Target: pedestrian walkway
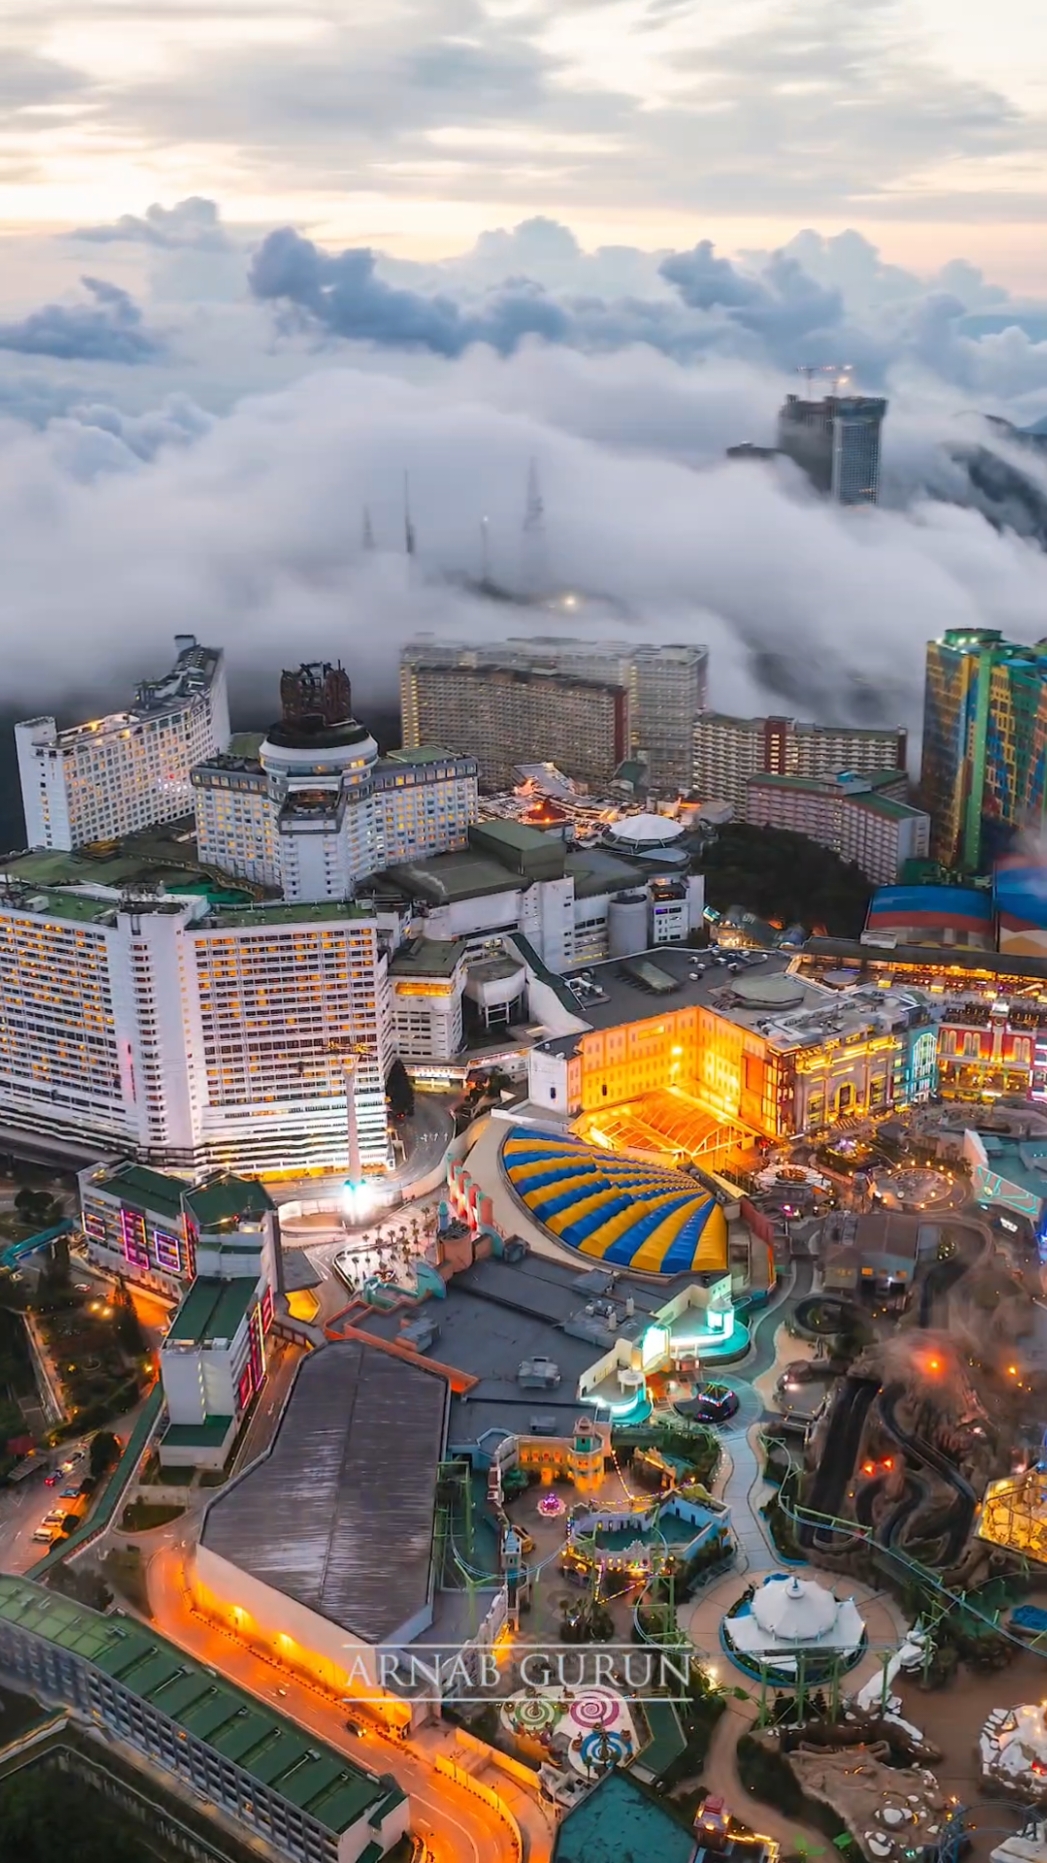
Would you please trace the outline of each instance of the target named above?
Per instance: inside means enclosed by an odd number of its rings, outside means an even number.
[[[749,1431],[732,1439],[730,1443],[732,1469],[721,1496],[730,1509],[732,1526],[737,1543],[737,1568],[739,1572],[762,1573],[776,1568],[779,1563],[770,1538],[759,1514],[763,1478],[760,1457],[754,1442],[759,1426],[753,1425]]]

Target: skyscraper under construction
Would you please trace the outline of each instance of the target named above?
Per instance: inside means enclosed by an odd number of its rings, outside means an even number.
[[[778,415],[778,448],[800,466],[817,489],[843,505],[874,504],[879,498],[881,426],[888,407],[886,398],[835,393],[816,401],[789,393]]]

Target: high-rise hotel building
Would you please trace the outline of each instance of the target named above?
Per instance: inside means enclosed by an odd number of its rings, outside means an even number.
[[[177,1170],[229,1169],[271,1175],[347,1168],[348,1090],[353,1090],[362,1163],[379,1168],[388,1162],[384,1083],[390,1060],[390,986],[374,916],[352,903],[282,904],[215,911],[205,896],[132,899],[114,888],[83,883],[37,888],[25,883],[14,864],[0,895],[0,1123],[23,1134],[40,1134],[87,1155],[113,1151]]]
[[[740,817],[744,812],[748,782],[763,775],[815,778],[846,771],[862,775],[891,770],[905,771],[907,754],[907,734],[903,727],[826,726],[778,716],[745,718],[708,710],[695,722],[693,734],[693,788],[702,799],[727,800]]]
[[[1007,641],[997,629],[950,629],[927,647],[921,779],[922,800],[932,819],[932,854],[945,865],[976,873],[995,856],[1016,826],[1043,831],[1047,790],[1047,639],[1028,646]]]
[[[349,898],[363,879],[388,866],[464,846],[477,813],[477,767],[474,758],[427,746],[381,758],[374,738],[351,714],[349,681],[340,668],[304,666],[296,673],[285,672],[280,685],[285,715],[243,755],[228,753],[206,757],[192,772],[199,858],[205,865],[281,893],[288,902]]]
[[[225,749],[230,733],[224,662],[221,651],[198,645],[193,634],[175,636],[176,661],[168,675],[139,684],[132,709],[59,731],[53,717],[43,716],[16,724],[15,735],[28,847],[68,850],[94,842],[109,841],[189,813],[192,806],[190,771],[199,761]]]
[[[633,752],[644,752],[651,789],[676,794],[690,788],[693,722],[707,701],[707,649],[703,646],[653,644],[538,635],[478,645],[420,637],[407,644],[400,659],[402,738],[408,748],[431,741],[476,753],[483,788],[494,791],[510,787],[517,764],[551,761],[569,775],[598,789],[607,786],[618,764]]]

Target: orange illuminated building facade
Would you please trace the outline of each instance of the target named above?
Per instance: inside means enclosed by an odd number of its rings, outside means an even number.
[[[624,1018],[617,1023],[542,1042],[529,1055],[529,1097],[537,1109],[584,1123],[589,1138],[635,1148],[635,1140],[623,1137],[620,1118],[599,1115],[641,1101],[646,1124],[667,1131],[678,1126],[677,1108],[688,1104],[723,1128],[772,1140],[829,1127],[842,1119],[910,1104],[931,1089],[933,1068],[925,1067],[919,1086],[913,1057],[935,1047],[929,1012],[917,999],[866,986],[843,993],[810,986],[791,975],[772,980],[766,1002],[726,981],[717,987],[717,1003],[683,1001]],[[638,962],[656,989],[659,953]],[[600,990],[601,970],[585,973]],[[694,1150],[684,1135],[676,1149]],[[675,994],[686,995],[679,978]]]

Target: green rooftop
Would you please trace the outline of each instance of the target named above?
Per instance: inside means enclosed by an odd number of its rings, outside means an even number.
[[[213,1230],[242,1217],[260,1218],[275,1208],[272,1201],[262,1184],[256,1179],[245,1178],[229,1173],[185,1192],[185,1202],[202,1230]]]
[[[208,1277],[197,1277],[173,1318],[167,1337],[167,1344],[177,1343],[202,1345],[215,1340],[231,1340],[254,1300],[256,1284],[255,1278],[250,1275],[233,1280],[221,1280]]]
[[[615,1769],[608,1771],[581,1803],[569,1810],[560,1827],[554,1846],[554,1863],[691,1863],[699,1848],[694,1831],[646,1791],[625,1772]]]
[[[197,1449],[221,1449],[234,1422],[233,1416],[212,1415],[199,1424],[191,1425],[170,1424],[163,1433],[161,1443],[172,1448]]]
[[[109,1169],[94,1173],[91,1180],[94,1186],[142,1212],[160,1215],[171,1222],[176,1220],[182,1215],[182,1196],[188,1187],[184,1182],[129,1161],[124,1161]]]
[[[371,1820],[404,1798],[394,1779],[365,1771],[313,1733],[305,1732],[143,1625],[118,1613],[106,1617],[24,1579],[0,1574],[0,1621],[16,1624],[53,1645],[70,1650],[122,1684],[220,1754],[235,1762],[247,1775],[277,1793],[338,1837],[363,1819]]]
[[[257,758],[266,733],[258,731],[232,733],[227,748],[227,755],[243,758]]]
[[[212,910],[204,922],[209,929],[234,928],[265,929],[270,926],[300,923],[323,922],[372,917],[372,910],[369,905],[350,901],[322,901],[324,902],[291,904],[280,902],[269,904],[261,903],[250,907]]]
[[[382,761],[406,764],[426,764],[458,760],[463,753],[452,752],[442,747],[425,745],[409,749],[405,748],[389,751]]]

